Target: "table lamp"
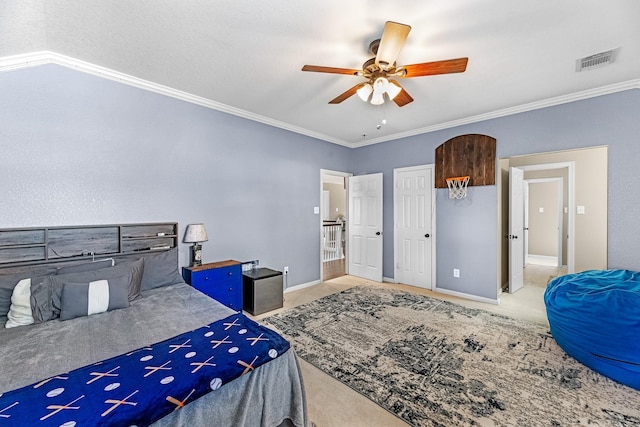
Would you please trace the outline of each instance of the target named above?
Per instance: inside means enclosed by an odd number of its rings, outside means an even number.
[[[199,243],[208,241],[208,236],[204,224],[189,224],[186,229],[185,233],[184,242],[187,243],[194,243],[191,247],[190,267],[197,266],[202,265],[202,247]]]

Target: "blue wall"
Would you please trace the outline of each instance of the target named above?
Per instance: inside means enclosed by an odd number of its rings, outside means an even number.
[[[623,92],[360,148],[353,150],[57,66],[51,65],[0,74],[0,227],[167,221],[179,221],[182,232],[188,223],[205,222],[211,238],[203,246],[205,262],[233,258],[240,260],[260,259],[263,266],[275,268],[290,267],[289,286],[319,280],[319,218],[312,209],[320,204],[320,168],[360,174],[382,172],[384,176],[384,276],[393,278],[393,168],[434,163],[434,149],[443,142],[460,134],[479,133],[497,138],[497,156],[501,157],[602,145],[609,145],[609,266],[640,269],[640,238],[640,194],[636,172],[640,151],[639,89]],[[474,187],[469,199],[457,203],[449,200],[444,189],[437,192],[437,287],[494,299],[497,294],[497,187]],[[188,263],[187,245],[181,245],[181,264]],[[454,280],[450,274],[453,267],[461,269],[461,278]]]
[[[179,221],[181,236],[188,223],[205,222],[210,240],[202,245],[204,262],[228,259],[246,260],[259,259],[262,265],[280,270],[286,265],[290,267],[289,286],[318,280],[320,275],[320,217],[312,212],[320,203],[320,168],[349,171],[352,150],[336,145],[54,65],[0,73],[0,138],[2,149],[0,162],[0,228],[34,226]],[[188,264],[188,245],[181,245],[181,265]]]
[[[393,198],[392,185],[394,168],[434,163],[435,159],[435,148],[452,137],[472,133],[486,134],[497,139],[497,158],[519,155],[605,145],[609,146],[608,185],[608,254],[609,268],[626,268],[640,270],[640,239],[633,237],[640,235],[640,193],[637,173],[640,156],[640,90],[635,89],[622,92],[467,125],[356,149],[354,159],[354,174],[384,172],[384,276],[393,278]],[[436,201],[437,287],[492,299],[497,298],[497,194],[495,186],[472,187],[470,200],[457,202],[449,200],[445,190],[438,190]],[[461,279],[454,279],[451,274],[454,267],[461,270]]]
[[[448,199],[448,190],[440,189],[436,191],[436,229],[433,236],[436,240],[436,287],[460,293],[473,295],[492,300],[497,299],[497,197],[496,186],[473,187],[467,199],[456,201]],[[470,130],[456,128],[449,130],[436,132],[359,148],[355,150],[354,169],[356,175],[378,172],[383,172],[383,218],[384,224],[383,273],[384,277],[393,278],[395,274],[394,269],[393,185],[393,170],[397,168],[435,163],[435,148],[452,137],[467,133],[483,133]],[[460,269],[460,278],[453,278],[452,273],[454,268]]]

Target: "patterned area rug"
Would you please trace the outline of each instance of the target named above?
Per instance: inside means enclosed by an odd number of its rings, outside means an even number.
[[[564,353],[545,327],[419,295],[366,284],[317,300],[264,319],[290,339],[299,356],[413,426],[640,426],[640,392],[619,384],[596,373]]]

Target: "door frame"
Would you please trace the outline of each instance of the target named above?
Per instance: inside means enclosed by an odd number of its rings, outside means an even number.
[[[320,179],[319,198],[320,202],[319,211],[320,212],[319,219],[319,225],[318,236],[321,236],[323,231],[323,221],[322,214],[324,206],[323,205],[323,185],[325,181],[324,179],[325,175],[336,177],[340,177],[346,180],[354,174],[351,173],[324,169],[320,169]],[[349,210],[349,206],[348,202],[349,198],[349,192],[348,186],[345,181],[345,214],[346,218],[345,225],[345,244],[344,248],[345,254],[345,274],[349,274],[349,249],[348,247],[349,243],[347,238],[349,231],[348,226]],[[319,240],[319,255],[320,277],[320,282],[324,282],[323,271],[323,242],[321,238]]]
[[[430,240],[431,246],[431,286],[430,290],[436,291],[436,232],[436,202],[435,173],[435,164],[425,164],[416,166],[399,168],[393,169],[393,217],[394,225],[393,229],[394,233],[394,277],[393,282],[398,283],[396,276],[395,278],[396,267],[399,260],[399,244],[396,231],[399,207],[395,189],[399,172],[408,172],[425,169],[430,170],[431,176],[431,236]]]
[[[528,243],[529,221],[529,180],[524,179],[523,181],[524,189],[523,187],[524,205],[524,228],[523,232],[524,250],[524,264],[526,265],[529,254],[528,249]]]
[[[527,171],[533,171],[559,169],[567,168],[567,185],[568,197],[567,204],[568,210],[567,231],[568,235],[567,242],[567,274],[574,273],[575,269],[575,188],[575,161],[569,161],[567,162],[550,163],[542,164],[517,166],[517,168]]]

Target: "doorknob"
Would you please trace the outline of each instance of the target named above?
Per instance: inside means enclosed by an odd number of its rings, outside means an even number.
[[[423,237],[428,238],[430,237],[430,234],[426,233],[428,234],[424,234],[426,235]]]
[[[375,235],[380,236],[381,234],[381,232],[379,231],[375,233],[377,234]]]

